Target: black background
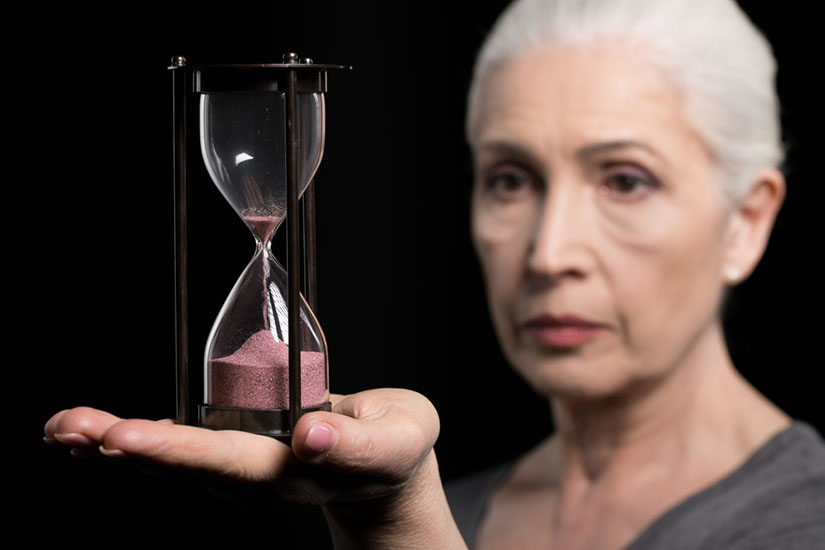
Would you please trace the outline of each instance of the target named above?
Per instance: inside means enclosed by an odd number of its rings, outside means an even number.
[[[68,4],[46,10],[10,13],[6,26],[23,29],[21,42],[7,46],[7,128],[6,228],[8,315],[13,334],[7,339],[6,390],[11,396],[13,467],[7,466],[15,524],[10,540],[24,546],[47,547],[63,542],[120,547],[166,542],[210,547],[279,542],[281,547],[324,548],[327,530],[316,511],[250,507],[221,500],[200,487],[164,480],[97,460],[77,460],[40,442],[42,425],[53,412],[83,403],[126,417],[174,417],[173,270],[171,160],[171,78],[166,68],[173,54],[197,62],[272,62],[291,49],[318,62],[350,64],[354,71],[329,75],[326,151],[317,175],[319,220],[319,315],[330,349],[332,391],[342,393],[383,386],[407,387],[429,396],[441,414],[442,434],[436,448],[445,480],[504,459],[532,445],[551,428],[547,407],[509,370],[496,345],[469,236],[470,154],[462,138],[465,97],[475,51],[505,2],[275,2],[127,2],[107,10]],[[773,42],[780,64],[779,85],[789,157],[789,193],[762,266],[734,294],[726,324],[735,364],[758,388],[790,414],[825,430],[818,384],[823,301],[820,268],[823,195],[818,153],[823,149],[821,94],[811,81],[824,47],[812,3],[794,3],[794,8],[743,0],[742,5]],[[253,239],[200,167],[191,177],[192,330],[196,362],[221,303],[252,254]]]

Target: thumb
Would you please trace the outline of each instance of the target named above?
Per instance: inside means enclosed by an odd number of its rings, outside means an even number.
[[[316,412],[307,414],[300,419],[293,434],[292,450],[301,461],[333,471],[365,475],[379,479],[388,484],[404,483],[413,475],[421,462],[431,450],[438,436],[439,422],[436,410],[425,397],[412,391],[399,389],[380,389],[353,394],[336,403],[333,412]]]

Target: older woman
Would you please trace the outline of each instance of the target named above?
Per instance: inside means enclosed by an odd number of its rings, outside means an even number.
[[[479,57],[469,105],[468,130],[477,172],[473,202],[473,233],[485,276],[494,324],[507,358],[537,392],[549,398],[558,432],[513,464],[458,487],[453,500],[467,540],[479,539],[479,548],[733,548],[757,543],[780,549],[825,538],[825,451],[817,434],[805,424],[795,423],[738,375],[726,350],[718,314],[725,289],[747,277],[761,257],[784,192],[777,107],[772,84],[774,69],[770,48],[732,1],[524,0],[512,5],[499,21]]]
[[[825,446],[812,428],[791,419],[752,388],[734,369],[724,345],[718,314],[726,288],[747,276],[759,261],[785,192],[770,49],[731,0],[522,0],[507,9],[479,57],[469,105],[468,128],[477,174],[473,199],[473,235],[484,272],[494,323],[505,354],[530,385],[550,403],[557,430],[536,448],[509,464],[452,486],[449,512],[432,447],[438,433],[438,416],[424,397],[404,390],[375,390],[336,399],[335,413],[308,413],[298,424],[291,449],[274,440],[240,432],[215,432],[163,422],[124,419],[82,407],[56,414],[45,427],[47,442],[72,447],[74,454],[99,453],[116,460],[191,470],[246,487],[251,483],[278,496],[323,504],[335,542],[341,547],[380,548],[504,548],[814,548],[825,539]]]

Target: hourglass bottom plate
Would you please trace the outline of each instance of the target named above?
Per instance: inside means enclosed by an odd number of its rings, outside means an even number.
[[[270,409],[266,410],[218,407],[207,405],[199,405],[199,426],[214,429],[233,429],[282,439],[291,436],[290,416],[288,409]],[[331,403],[327,402],[317,406],[302,409],[303,413],[331,410]]]

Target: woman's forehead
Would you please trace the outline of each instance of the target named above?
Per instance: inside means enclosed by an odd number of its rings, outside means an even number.
[[[609,141],[631,140],[656,143],[662,141],[661,147],[676,146],[686,138],[699,138],[685,117],[681,98],[675,86],[656,68],[631,52],[609,50],[605,48],[571,47],[525,55],[496,67],[483,81],[470,135],[472,144],[477,151],[484,142],[521,141],[527,147],[568,146]]]

